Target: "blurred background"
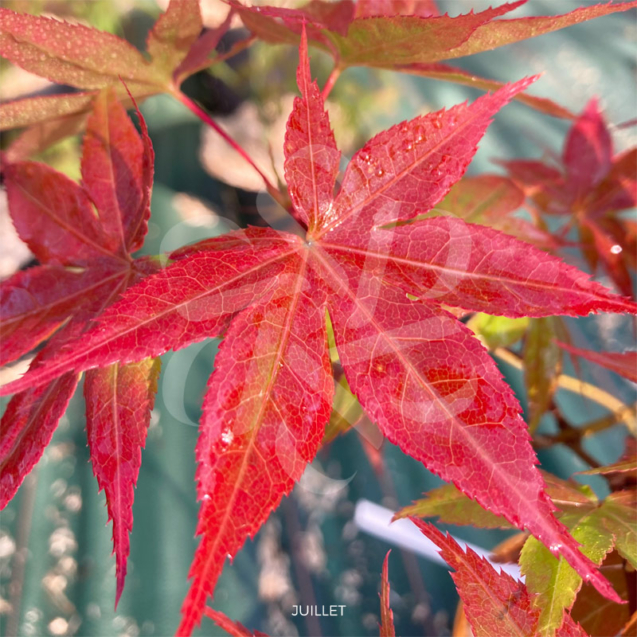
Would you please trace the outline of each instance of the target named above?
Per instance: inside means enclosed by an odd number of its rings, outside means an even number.
[[[126,588],[115,612],[115,566],[104,498],[97,490],[86,444],[82,394],[79,389],[44,456],[0,518],[0,630],[3,635],[173,635],[188,585],[187,574],[196,545],[194,534],[197,517],[194,452],[201,402],[207,378],[213,369],[217,342],[211,340],[162,357],[163,369],[135,497],[134,524]],[[381,438],[371,424],[364,422],[324,447],[298,487],[225,570],[215,592],[214,607],[251,628],[280,636],[361,636],[378,634],[380,570],[389,544],[361,532],[352,519],[356,503],[364,498],[396,511],[441,482],[421,465]],[[240,158],[180,104],[165,95],[148,99],[142,106],[156,153],[152,216],[144,253],[155,254],[247,224],[286,228],[288,224],[261,190],[261,181]],[[457,62],[458,67],[502,82],[541,72],[545,74],[530,90],[578,113],[593,95],[598,95],[608,121],[617,124],[635,117],[637,102],[635,75],[637,24],[633,11],[614,15]],[[183,89],[224,125],[275,181],[282,175],[282,139],[295,90],[296,49],[257,43],[236,57],[190,78]],[[349,158],[369,137],[397,122],[479,96],[473,89],[396,73],[358,68],[345,71],[330,95],[329,110],[338,145]],[[389,566],[396,631],[404,637],[450,635],[458,597],[446,569],[394,546]],[[568,124],[513,102],[498,115],[483,141],[469,173],[500,172],[493,159],[536,158],[560,152]],[[150,0],[4,0],[2,7],[77,20],[121,35],[143,49],[147,31],[166,2]],[[568,323],[594,348],[619,349],[633,344],[631,325],[623,316],[607,315]],[[0,69],[0,100],[67,90],[2,62]],[[33,263],[27,249],[13,234],[3,192],[0,201],[0,277]],[[620,426],[586,440],[587,451],[601,462],[612,462],[620,455],[625,431]],[[80,142],[73,137],[52,148],[42,159],[77,179]],[[564,478],[588,467],[565,447],[539,453],[543,467]],[[584,367],[584,377],[627,402],[634,401],[634,386],[598,368]],[[563,14],[587,2],[534,0],[512,16]],[[561,391],[559,403],[575,424],[596,415],[595,404]],[[508,536],[503,532],[449,527],[455,535],[490,549]],[[347,605],[342,617],[291,617],[293,604]],[[477,0],[439,0],[440,9],[454,14],[486,8],[490,3]],[[201,0],[207,27],[221,23],[228,8],[219,0]],[[313,74],[323,83],[332,67],[329,58],[311,49]],[[616,151],[636,143],[635,128],[614,129]],[[517,370],[503,366],[503,371],[525,407],[522,379]],[[244,35],[238,22],[219,45],[222,51]],[[224,632],[205,619],[200,635],[220,635]],[[548,416],[541,426],[549,432],[556,426]],[[603,481],[588,480],[603,496]],[[583,266],[576,252],[571,262]]]

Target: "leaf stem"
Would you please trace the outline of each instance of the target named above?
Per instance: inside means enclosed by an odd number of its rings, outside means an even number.
[[[283,193],[276,187],[271,182],[246,151],[222,128],[215,122],[213,118],[196,103],[177,88],[172,88],[171,93],[175,98],[183,104],[202,121],[209,126],[227,142],[260,176],[263,180],[268,193],[283,207],[287,210],[289,207],[289,202]]]
[[[324,86],[321,94],[324,101],[326,100],[340,75],[343,69],[337,63],[332,70]]]

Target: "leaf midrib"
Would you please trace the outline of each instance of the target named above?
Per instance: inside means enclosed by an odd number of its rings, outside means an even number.
[[[370,250],[364,250],[362,249],[335,243],[321,242],[322,247],[342,252],[348,252],[367,257],[371,256],[383,261],[389,261],[411,266],[418,269],[430,270],[438,272],[447,273],[477,280],[485,280],[498,283],[532,287],[548,291],[553,293],[558,292],[573,292],[573,288],[562,287],[558,284],[545,283],[536,281],[530,282],[503,276],[496,276],[483,273],[477,273],[452,267],[435,265],[430,263],[412,260],[405,257],[400,257],[394,256],[388,253],[381,253]],[[578,291],[582,293],[585,291]]]
[[[2,319],[2,327],[9,325],[22,320],[35,314],[40,314],[45,310],[61,303],[66,303],[78,296],[83,296],[113,280],[126,274],[126,270],[122,269],[105,277],[86,287],[83,287],[77,291],[44,304],[39,304],[37,308],[6,319]],[[37,303],[37,299],[30,293],[31,298]],[[65,319],[60,319],[61,322]]]
[[[454,425],[453,431],[457,431],[464,439],[470,443],[470,448],[475,449],[483,459],[485,466],[491,467],[493,474],[498,474],[500,478],[507,477],[501,482],[508,486],[515,494],[519,501],[521,510],[527,508],[527,495],[520,493],[516,485],[510,482],[508,475],[502,473],[500,465],[493,458],[486,454],[483,446],[478,445],[468,429],[455,415],[451,413],[438,393],[409,361],[402,354],[399,348],[395,347],[390,335],[377,323],[374,317],[360,301],[357,296],[350,287],[348,282],[344,280],[329,264],[327,260],[320,253],[320,249],[314,252],[316,257],[330,274],[339,287],[343,288],[360,310],[374,327],[377,332],[393,351],[405,369],[409,373],[418,381],[421,386],[441,407],[443,411],[448,417],[448,421]],[[498,513],[506,517],[506,512]]]
[[[428,159],[441,148],[450,143],[477,119],[484,116],[487,109],[481,109],[475,113],[472,109],[468,112],[470,116],[456,126],[451,134],[443,137],[440,141],[418,159],[411,163],[375,191],[366,199],[346,210],[346,212],[329,223],[314,237],[318,239],[334,228],[342,225],[356,212],[368,206],[385,192],[403,179]],[[347,184],[351,170],[361,151],[358,151],[348,166],[341,187],[334,203],[334,208],[338,208],[339,201]],[[426,116],[422,116],[421,120],[426,120]]]
[[[232,494],[225,508],[224,514],[217,528],[214,542],[207,552],[207,556],[204,565],[195,582],[200,581],[206,582],[215,565],[214,563],[220,542],[225,538],[225,532],[232,510],[235,501],[238,495],[249,465],[249,460],[255,451],[255,440],[261,429],[260,423],[271,401],[270,397],[280,370],[280,364],[291,333],[291,327],[301,295],[300,290],[305,280],[304,276],[307,266],[307,252],[303,251],[304,257],[297,273],[297,279],[292,297],[293,301],[286,314],[286,321],[281,333],[281,337],[272,364],[267,385],[264,392],[261,406],[255,417],[251,432],[233,489]],[[202,591],[202,587],[197,587],[197,598],[208,595]]]

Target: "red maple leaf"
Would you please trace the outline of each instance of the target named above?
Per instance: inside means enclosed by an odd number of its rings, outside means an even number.
[[[257,5],[248,7],[238,0],[228,0],[241,17],[246,27],[265,42],[297,44],[302,28],[306,28],[310,43],[322,49],[334,58],[335,70],[339,71],[350,66],[366,66],[395,70],[466,85],[485,90],[494,90],[502,86],[500,82],[480,77],[441,62],[491,50],[613,13],[626,11],[637,6],[635,1],[614,4],[608,3],[582,7],[564,15],[498,19],[525,4],[526,0],[505,3],[476,13],[472,11],[454,17],[439,14],[433,0],[366,0],[362,2],[313,0],[296,9]],[[574,118],[569,111],[548,99],[521,93],[514,98],[555,117]]]
[[[82,335],[88,322],[114,301],[127,288],[159,267],[146,257],[134,261],[130,255],[142,246],[149,218],[153,167],[153,149],[140,113],[141,137],[117,99],[113,88],[97,94],[85,137],[82,161],[82,186],[43,164],[28,162],[12,163],[3,170],[11,215],[18,233],[42,265],[18,273],[0,284],[2,331],[2,364],[17,359],[56,332],[31,363],[31,369],[45,369],[60,348]],[[109,519],[113,519],[113,536],[117,567],[117,600],[123,589],[132,523],[133,489],[137,479],[159,372],[159,360],[151,358],[128,364],[117,363],[87,372],[85,384],[87,431],[93,469],[101,489],[106,492]],[[11,399],[0,424],[0,509],[10,501],[26,475],[40,459],[77,385],[79,374],[70,371],[48,383],[19,392]]]
[[[146,48],[149,59],[124,39],[98,29],[47,17],[18,13],[6,8],[0,8],[0,56],[30,72],[57,83],[77,88],[80,92],[26,98],[0,104],[0,130],[28,127],[21,137],[9,147],[8,153],[13,161],[37,153],[61,138],[79,132],[101,88],[112,87],[124,101],[131,95],[138,100],[163,92],[174,93],[187,77],[213,64],[214,60],[209,57],[230,25],[231,12],[221,26],[202,33],[203,26],[199,0],[171,0],[148,34]]]
[[[488,509],[534,534],[609,598],[620,600],[554,515],[517,401],[487,352],[467,328],[441,305],[510,316],[585,315],[592,311],[637,312],[637,308],[558,259],[501,232],[451,217],[418,218],[437,204],[464,173],[493,115],[534,80],[528,78],[467,104],[402,123],[374,137],[350,160],[338,193],[334,193],[340,158],[317,83],[311,81],[306,39],[303,33],[297,78],[301,96],[295,100],[285,139],[285,174],[296,218],[306,228],[305,238],[260,227],[241,230],[175,251],[173,264],[126,291],[81,338],[61,345],[51,360],[1,389],[2,394],[39,387],[69,373],[144,360],[210,337],[224,336],[205,397],[197,450],[200,542],[190,572],[193,585],[184,603],[179,634],[189,634],[199,622],[226,560],[257,532],[284,495],[289,493],[317,452],[332,405],[333,381],[327,344],[327,312],[348,385],[387,438]]]
[[[468,546],[465,550],[448,534],[444,535],[434,526],[417,519],[411,518],[423,534],[438,546],[442,557],[455,571],[452,575],[462,601],[464,610],[475,637],[492,637],[496,635],[505,635],[513,637],[540,637],[545,633],[538,628],[540,608],[533,605],[533,597],[522,583],[515,580],[505,572],[498,573],[485,559],[480,557]],[[564,612],[564,621],[555,633],[555,637],[588,637],[580,625],[576,623],[568,613]]]
[[[538,161],[524,160],[504,162],[511,176],[525,191],[539,211],[545,215],[558,215],[569,218],[561,233],[572,227],[577,228],[585,256],[593,272],[597,270],[600,261],[621,293],[630,296],[634,295],[631,276],[637,260],[637,223],[618,213],[637,206],[637,147],[615,156],[610,132],[598,107],[597,101],[593,97],[570,129],[563,149],[561,165],[556,166]]]

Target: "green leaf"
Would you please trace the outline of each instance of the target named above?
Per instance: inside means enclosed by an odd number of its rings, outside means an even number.
[[[469,498],[452,484],[448,484],[429,491],[424,499],[417,501],[413,504],[402,509],[394,515],[394,519],[398,519],[413,516],[424,518],[431,517],[438,517],[441,523],[460,525],[471,525],[483,528],[496,528],[511,529],[515,528],[502,517],[488,511]]]
[[[565,610],[571,608],[582,585],[582,579],[572,567],[562,558],[558,559],[553,556],[547,547],[531,536],[523,547],[520,559],[521,572],[525,575],[528,590],[537,594],[534,600],[534,605],[540,608],[540,615],[537,627],[537,636],[542,637],[551,637],[562,624]],[[569,527],[572,535],[582,546],[582,552],[598,565],[613,546],[613,536],[607,532],[589,515],[567,514],[560,519]]]
[[[364,412],[356,396],[352,393],[344,376],[342,376],[339,380],[335,387],[335,394],[330,421],[326,427],[323,442],[324,445],[329,443],[339,436],[347,432],[363,418]]]
[[[637,570],[637,490],[626,490],[610,494],[593,516],[597,523],[598,519],[606,530],[614,536],[616,550]]]
[[[467,325],[486,345],[491,351],[500,347],[508,347],[520,340],[526,331],[529,324],[530,319],[524,317],[515,319],[479,313],[471,318]]]
[[[453,484],[448,484],[428,492],[425,498],[400,510],[393,518],[398,519],[412,516],[423,517],[438,517],[440,521],[447,524],[466,525],[472,525],[481,528],[515,528],[503,518],[484,509],[478,504],[456,488]],[[558,509],[581,516],[590,513],[597,505],[597,500],[589,487],[560,479],[546,472],[542,472],[546,486],[546,492]]]

